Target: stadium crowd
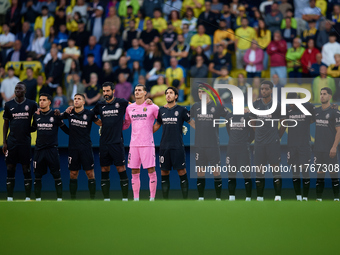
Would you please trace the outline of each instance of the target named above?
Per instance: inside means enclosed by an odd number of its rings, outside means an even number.
[[[2,105],[15,97],[13,89],[20,79],[27,85],[27,98],[38,101],[39,93],[46,93],[53,96],[53,108],[70,105],[76,93],[85,93],[86,105],[94,105],[101,97],[101,83],[112,80],[115,84],[115,97],[134,100],[132,91],[138,83],[147,85],[148,95],[159,107],[166,104],[164,91],[169,85],[179,89],[179,104],[190,105],[190,78],[214,78],[214,84],[229,82],[241,88],[246,94],[246,88],[252,86],[254,100],[259,97],[259,88],[262,78],[271,78],[275,87],[292,86],[302,86],[310,90],[314,96],[313,101],[318,104],[320,88],[327,87],[332,89],[335,99],[339,99],[340,88],[336,78],[340,78],[340,35],[338,31],[340,26],[340,0],[283,0],[279,1],[241,0],[169,0],[165,1],[155,0],[95,0],[91,1],[79,0],[0,0],[0,23],[1,27],[0,44],[0,73]],[[225,97],[225,102],[231,99]]]

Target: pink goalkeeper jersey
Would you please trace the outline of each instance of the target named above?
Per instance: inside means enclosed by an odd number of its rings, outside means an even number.
[[[159,108],[154,104],[150,105],[145,103],[138,105],[135,103],[131,104],[126,108],[125,121],[123,129],[127,129],[131,123],[132,126],[130,147],[145,146],[154,146],[153,129],[154,122],[158,115]]]

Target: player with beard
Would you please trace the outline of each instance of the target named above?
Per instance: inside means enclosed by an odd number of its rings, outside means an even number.
[[[14,89],[15,98],[5,103],[3,116],[4,120],[3,129],[3,152],[6,158],[7,174],[7,201],[13,201],[13,194],[15,183],[15,173],[17,164],[21,164],[24,176],[24,181],[26,200],[30,200],[32,185],[32,181],[30,165],[31,157],[31,123],[33,115],[37,109],[37,105],[36,102],[25,97],[26,91],[26,86],[23,82],[18,82]],[[10,127],[10,132],[8,133]]]
[[[95,199],[96,185],[94,171],[94,159],[90,134],[92,125],[92,121],[101,127],[102,123],[97,117],[93,111],[84,108],[85,102],[85,98],[83,94],[77,94],[74,97],[74,109],[69,113],[65,112],[61,115],[63,119],[68,119],[69,123],[69,129],[68,164],[70,172],[70,186],[71,199],[76,199],[76,193],[78,185],[78,179],[79,171],[82,167],[88,178],[88,186],[90,193],[90,198]]]
[[[202,115],[201,102],[196,102],[191,108],[190,112],[191,118],[193,118],[195,122],[195,154],[196,166],[200,166],[200,167],[197,173],[197,187],[200,202],[204,200],[205,179],[205,174],[204,167],[220,165],[221,161],[220,159],[219,134],[219,129],[218,125],[214,127],[213,124],[213,120],[221,117],[225,118],[229,111],[220,104],[215,105],[208,95],[207,90],[203,84],[198,86],[198,91],[199,99],[202,100],[202,96],[205,95],[207,104],[207,115]],[[220,173],[217,171],[213,171],[216,196],[216,200],[221,200],[222,180]]]
[[[34,156],[33,166],[35,175],[34,188],[36,199],[36,201],[41,201],[42,178],[47,172],[48,167],[55,181],[55,185],[57,196],[57,201],[62,201],[62,182],[60,172],[60,163],[58,149],[58,126],[67,134],[69,133],[69,129],[63,122],[60,116],[56,116],[50,107],[52,99],[52,97],[48,94],[41,93],[39,99],[40,114],[34,114],[33,118],[32,129],[37,131],[37,135]]]
[[[229,140],[227,150],[227,155],[226,162],[228,165],[236,167],[238,172],[242,166],[250,166],[250,144],[254,139],[254,130],[247,124],[250,119],[249,116],[249,112],[244,113],[244,115],[234,115],[232,112],[228,113],[226,118],[228,122],[226,126],[229,136]],[[228,179],[229,201],[235,201],[236,179],[237,172],[232,171],[228,173]],[[252,186],[251,173],[244,171],[242,173],[244,178],[246,193],[246,201],[251,201]],[[233,105],[233,98],[231,98],[231,102]]]
[[[259,169],[256,174],[257,201],[264,201],[263,197],[265,184],[264,173],[261,167],[268,164],[274,168],[278,166],[281,159],[280,140],[285,130],[282,126],[278,130],[278,121],[267,121],[271,119],[280,119],[280,121],[285,118],[281,114],[281,106],[278,101],[276,109],[272,114],[266,115],[255,115],[254,113],[250,113],[250,119],[255,119],[251,121],[252,126],[258,126],[254,127],[255,133],[255,139],[254,152],[255,164]],[[254,109],[261,110],[268,110],[276,106],[273,106],[272,97],[273,83],[270,81],[263,81],[260,88],[262,98],[256,100],[253,104]],[[282,181],[280,172],[273,172],[273,181],[275,193],[274,201],[281,201],[281,197]],[[264,123],[261,127],[261,120]]]
[[[317,170],[316,192],[317,196],[317,201],[322,201],[322,196],[324,188],[324,181],[326,172],[329,172],[332,180],[332,185],[334,197],[334,201],[339,201],[339,177],[338,179],[339,164],[337,154],[337,148],[340,141],[340,111],[331,107],[330,101],[332,97],[332,90],[327,87],[321,88],[320,95],[321,107],[315,108],[315,119],[316,125],[314,149],[314,158],[315,170]]]
[[[165,92],[167,103],[166,107],[161,107],[158,114],[157,121],[154,126],[154,133],[163,125],[162,136],[159,151],[159,157],[161,172],[162,184],[163,198],[168,200],[170,185],[169,175],[172,168],[177,171],[180,178],[180,182],[183,198],[187,200],[188,194],[188,179],[186,170],[185,151],[183,140],[183,129],[188,130],[182,123],[187,122],[195,127],[193,123],[195,121],[190,121],[190,112],[184,107],[177,105],[176,102],[178,98],[178,93],[177,89],[173,87],[168,87]]]
[[[150,105],[146,103],[146,95],[147,93],[145,85],[138,84],[135,88],[134,93],[136,99],[135,103],[129,105],[126,110],[125,119],[123,129],[127,129],[131,125],[131,137],[129,154],[128,159],[128,167],[132,169],[132,186],[134,197],[134,201],[139,201],[140,181],[140,168],[142,164],[144,169],[148,169],[150,196],[150,201],[154,201],[155,199],[157,184],[157,176],[155,170],[155,147],[153,135],[153,128],[154,122],[158,115],[158,106],[154,105],[155,104]]]

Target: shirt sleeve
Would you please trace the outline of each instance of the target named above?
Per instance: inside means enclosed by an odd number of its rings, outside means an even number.
[[[11,118],[11,116],[8,105],[6,104],[5,104],[3,116],[3,119],[10,120]]]
[[[156,105],[154,105],[154,109],[153,114],[155,119],[157,119],[159,111],[159,107]]]
[[[90,112],[92,115],[92,117],[91,118],[93,122],[97,122],[99,120],[97,116],[92,109]]]
[[[159,110],[157,118],[157,124],[158,122],[161,126],[163,123],[162,122],[161,113]]]
[[[128,107],[126,110],[124,123],[123,126],[123,130],[124,130],[128,129],[131,123],[131,120],[129,114]]]
[[[182,112],[182,117],[185,122],[189,122],[190,120],[190,112],[184,107],[183,111]]]
[[[340,126],[340,111],[338,110],[336,110],[335,115],[335,126],[338,127]]]

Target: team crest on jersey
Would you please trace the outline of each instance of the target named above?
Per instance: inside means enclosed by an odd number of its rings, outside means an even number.
[[[119,108],[120,106],[119,102],[118,104],[117,102],[115,105],[116,108]]]
[[[29,106],[27,104],[25,107],[26,112],[27,111],[29,110]]]
[[[54,118],[52,117],[48,120],[51,122],[55,121],[54,120]]]
[[[179,112],[177,111],[175,111],[174,115],[177,116],[179,115]]]
[[[145,106],[143,109],[143,112],[146,112],[147,110],[147,108]]]
[[[329,119],[330,115],[328,114],[326,114],[325,118],[328,119]]]
[[[211,109],[212,114],[213,113],[215,112],[215,108],[213,106]]]
[[[85,113],[83,116],[84,121],[85,120],[87,120],[87,115]]]

